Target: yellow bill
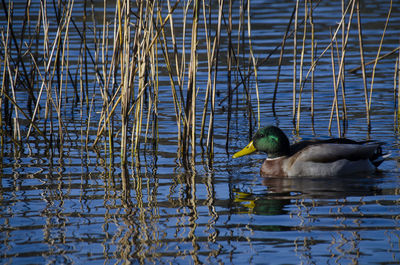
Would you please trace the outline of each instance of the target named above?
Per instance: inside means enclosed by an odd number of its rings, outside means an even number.
[[[250,154],[256,151],[256,149],[253,144],[253,141],[251,141],[247,146],[240,151],[236,153],[231,157],[234,158],[235,158]]]

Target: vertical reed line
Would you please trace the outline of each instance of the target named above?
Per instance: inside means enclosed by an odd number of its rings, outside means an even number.
[[[51,90],[52,86],[51,85],[51,80],[49,80],[49,74],[51,62],[52,53],[49,55],[49,39],[48,35],[49,29],[49,25],[47,15],[47,2],[41,2],[41,6],[43,17],[42,15],[43,23],[42,21],[43,29],[43,41],[44,45],[43,58],[47,66],[45,69],[43,83],[46,88],[46,102],[45,106],[44,129],[46,134],[48,126],[47,125],[49,119],[50,121],[50,133],[49,131],[50,139],[50,147],[52,147],[53,135],[53,121],[52,117]]]
[[[397,88],[397,81],[398,71],[399,57],[396,57],[393,82],[394,83],[393,90],[393,98],[395,103],[394,110],[395,113],[394,118],[394,124],[396,125],[396,129],[398,132],[399,126],[399,94]],[[0,68],[1,70],[1,66],[0,64]],[[1,104],[1,100],[0,98],[0,102]]]
[[[140,137],[143,118],[143,113],[144,101],[143,94],[146,88],[147,74],[146,72],[147,68],[147,56],[146,52],[149,48],[150,38],[150,24],[153,22],[149,15],[152,11],[151,1],[146,1],[144,6],[142,2],[140,5],[139,20],[137,24],[137,28],[135,36],[135,40],[139,40],[137,47],[136,55],[133,56],[137,58],[138,84],[138,92],[135,100],[134,109],[135,107],[134,116],[134,125],[132,129],[132,153],[137,155],[139,148]]]
[[[108,81],[107,77],[108,59],[107,61],[106,56],[108,49],[108,23],[106,19],[106,0],[104,0],[103,5],[102,28],[99,35],[102,39],[97,40],[96,28],[94,15],[93,4],[92,5],[92,18],[94,26],[94,36],[96,49],[95,60],[96,78],[99,85],[99,89],[102,100],[102,111],[100,115],[99,125],[104,118],[104,116],[108,116],[108,96],[107,92],[108,88]],[[88,147],[89,134],[91,127],[91,110],[89,110],[88,116],[86,120],[85,142],[86,151]],[[107,161],[108,154],[106,147],[105,152],[105,161]],[[83,124],[83,114],[81,111],[81,124]],[[109,135],[108,139],[111,141],[113,135]],[[92,98],[92,102],[94,102],[94,95]],[[99,67],[99,60],[100,62],[101,67]],[[111,143],[108,147],[111,148]],[[99,81],[103,79],[103,82]],[[110,154],[112,153],[110,149]],[[110,130],[107,131],[110,133]]]
[[[10,49],[13,42],[14,46],[16,52],[17,58],[16,62],[11,55],[9,59],[14,63],[13,67],[17,69],[17,68],[21,67],[21,71],[19,71],[20,78],[22,83],[24,84],[23,88],[27,90],[28,96],[27,106],[29,115],[32,115],[32,111],[31,106],[35,101],[35,97],[33,93],[33,88],[31,84],[28,72],[25,65],[25,61],[21,52],[22,46],[24,42],[20,41],[18,46],[18,41],[13,28],[13,20],[14,2],[9,1],[8,9],[4,0],[2,4],[6,19],[9,24],[8,28],[7,33],[11,37],[9,41]],[[25,19],[22,25],[21,40],[23,39],[25,30],[25,25],[27,17],[27,13],[31,2],[27,2],[25,9]]]
[[[30,17],[31,1],[27,1],[26,3],[24,17],[23,27],[21,36],[20,41],[20,49],[21,51],[24,44],[27,48],[28,46],[27,52],[30,52],[30,44],[32,44],[32,40],[30,38],[30,24],[31,22]],[[25,63],[22,62],[22,66],[27,85],[28,93],[28,99],[27,106],[29,115],[32,116],[32,106],[35,102],[34,90],[35,86],[35,71],[31,71],[29,74],[27,70],[26,71]],[[26,28],[28,28],[29,42],[29,44],[26,43],[26,39],[24,42]],[[30,69],[34,68],[32,63],[28,66],[28,70],[30,67]],[[26,55],[21,55],[24,56]]]
[[[343,65],[342,67],[340,77],[341,75],[340,82],[342,90],[342,96],[343,106],[342,104],[343,118],[345,120],[347,120],[347,110],[345,100],[345,51],[346,53],[347,40],[345,26],[345,22],[343,19],[341,24],[342,30],[342,40],[341,51],[341,55],[343,58]],[[342,0],[341,4],[342,12],[343,17],[345,13],[345,2],[346,1]],[[347,30],[347,34],[349,33],[350,27],[351,16],[350,15],[349,22],[349,26]],[[358,0],[353,0],[353,8],[356,1],[358,2]]]
[[[212,156],[213,152],[213,141],[214,119],[215,105],[216,87],[217,79],[218,67],[218,63],[220,44],[221,30],[221,26],[223,15],[223,8],[224,2],[223,0],[219,0],[218,22],[216,35],[215,40],[215,49],[213,49],[215,52],[215,66],[214,71],[213,84],[211,96],[211,110],[209,119],[209,123],[207,139],[207,146],[209,154]]]
[[[374,64],[372,72],[371,81],[371,83],[369,95],[369,104],[368,108],[370,112],[371,109],[372,96],[374,81],[376,68],[380,55],[379,57],[382,48],[383,42],[387,28],[391,14],[392,10],[392,5],[393,1],[391,0],[389,9],[385,24],[382,34],[381,40],[379,45],[378,50]]]
[[[19,118],[17,100],[15,92],[15,88],[17,80],[19,74],[19,70],[18,66],[13,69],[10,65],[10,60],[11,54],[9,57],[8,39],[9,33],[12,29],[12,11],[13,7],[11,2],[8,10],[7,23],[7,35],[6,40],[3,45],[5,48],[5,62],[4,67],[7,67],[8,76],[8,80],[10,85],[11,91],[11,96],[5,93],[4,95],[12,102],[14,102],[14,112],[15,117],[11,121],[10,128],[11,126],[13,132],[12,137],[14,140],[14,142],[21,142],[21,134],[19,122]],[[14,73],[14,78],[13,76]],[[11,114],[10,117],[11,119]]]
[[[315,30],[313,18],[313,0],[310,0],[310,9],[309,20],[311,28],[311,66],[312,64],[313,66],[315,58],[314,60],[315,51],[314,49],[315,41]],[[311,77],[311,115],[312,121],[314,118],[314,78],[315,68],[312,68]]]
[[[83,44],[83,48],[82,46],[83,51],[82,54],[83,58],[84,72],[84,76],[81,75],[81,79],[84,78],[85,82],[84,81],[85,100],[87,109],[89,106],[89,93],[88,88],[89,90],[88,81],[88,62],[87,57],[88,53],[87,48],[87,40],[86,36],[87,26],[86,27],[87,18],[86,13],[87,15],[87,1],[84,1],[83,10],[83,22],[82,20],[83,28],[82,30],[83,34],[83,40],[82,38]],[[83,100],[83,99],[84,98],[80,99]]]
[[[177,153],[178,159],[180,158],[182,149],[181,144],[182,133],[181,132],[181,121],[182,113],[181,102],[178,98],[177,90],[176,89],[175,82],[173,77],[174,75],[170,60],[169,59],[169,51],[167,43],[167,39],[164,28],[161,29],[162,37],[162,43],[161,47],[163,54],[166,66],[170,81],[171,89],[173,100],[177,128],[178,151]],[[171,39],[172,39],[174,54],[176,65],[177,71],[176,69],[177,77],[179,72],[179,65],[178,54],[175,35],[174,30],[174,21],[172,15],[170,18]],[[168,9],[170,15],[171,13],[171,8],[169,0],[168,2]],[[159,21],[162,22],[161,14],[162,13],[158,13]],[[180,77],[178,77],[178,82],[180,82]]]
[[[245,2],[244,0],[240,0],[240,2],[239,7],[240,5],[239,14],[239,20],[237,32],[237,43],[236,52],[237,56],[236,73],[239,73],[239,68],[240,70],[241,64],[240,55],[242,54],[243,61],[245,56],[243,49],[244,50],[245,45],[244,44],[244,31],[242,31],[242,29],[244,22],[244,10]],[[244,81],[243,84],[245,85]],[[242,35],[242,39],[241,37]],[[242,40],[242,44],[241,42]]]
[[[101,54],[101,48],[100,40],[98,38],[97,28],[95,16],[95,9],[94,4],[95,3],[91,2],[91,17],[93,26],[93,39],[94,51],[95,55],[94,60],[90,54],[90,49],[89,54],[92,60],[93,66],[95,73],[95,77],[94,77],[96,81],[90,104],[87,108],[87,115],[85,120],[86,124],[86,131],[85,144],[84,146],[87,152],[89,137],[89,133],[91,129],[91,124],[92,112],[95,107],[96,99],[98,95],[97,91],[100,91],[101,98],[103,98],[103,90],[105,86],[106,78],[104,79],[100,69],[99,62]],[[106,11],[103,6],[103,17],[101,21],[107,25],[105,18],[105,13]],[[103,35],[104,33],[104,29],[105,25],[103,23]],[[110,159],[110,161],[109,166],[113,165],[112,164]],[[105,157],[105,161],[107,161],[107,155]],[[81,124],[84,124],[82,120],[81,118]],[[105,148],[105,154],[107,154],[107,151]],[[99,88],[100,89],[96,89],[98,84]],[[103,101],[103,109],[104,107],[104,99]],[[100,37],[101,32],[100,30],[99,37]],[[101,41],[105,41],[104,39]]]
[[[293,122],[295,121],[296,109],[296,95],[297,75],[297,39],[298,19],[299,0],[296,1],[295,21],[293,39],[293,78],[292,107],[292,116]]]
[[[3,103],[3,95],[8,95],[9,81],[7,76],[9,65],[9,42],[10,20],[10,16],[7,17],[7,24],[6,33],[5,37],[2,29],[1,32],[1,38],[3,46],[4,60],[2,60],[3,69],[1,86],[0,107],[0,115],[1,137],[1,144],[2,142],[1,149],[2,149],[1,153],[3,153],[3,146],[4,138],[3,138],[6,133],[7,129],[7,123],[11,128],[11,115],[8,108],[9,104],[8,105],[9,101],[6,96],[4,100],[4,106]],[[4,114],[5,118],[4,131],[3,128],[3,105],[4,107]],[[9,8],[10,10],[10,5]]]
[[[120,61],[121,85],[121,165],[125,166],[127,162],[127,134],[129,115],[129,109],[131,96],[130,81],[130,47],[130,1],[124,2],[121,7],[121,0],[118,0],[117,4],[118,8],[118,31],[119,45],[121,46]],[[142,7],[142,2],[139,6]],[[142,10],[140,7],[140,14]]]
[[[332,104],[330,117],[329,122],[328,130],[331,131],[331,127],[333,114],[334,110],[336,113],[337,125],[338,131],[338,135],[341,135],[340,122],[339,114],[338,101],[337,99],[338,95],[338,84],[336,78],[335,67],[334,52],[334,48],[332,44],[331,46],[331,58],[332,70],[332,74],[334,90],[334,99]],[[331,34],[331,40],[332,38],[332,32]],[[335,42],[336,44],[337,47],[337,42]],[[340,74],[341,73],[337,74],[340,75]]]
[[[345,73],[341,70],[344,68],[346,51],[350,29],[352,21],[353,13],[354,15],[355,4],[356,0],[351,1],[351,7],[346,32],[345,38],[343,43],[342,44],[342,51],[340,59],[339,71],[338,76],[336,82],[336,88],[338,89],[339,85],[339,82],[343,81],[342,80],[342,74]],[[342,87],[342,95],[343,105],[346,105],[345,98],[344,84]],[[347,115],[345,110],[347,106],[343,106],[343,115],[344,115],[343,119],[345,120],[347,119]],[[343,11],[346,12],[342,14],[343,19],[344,18],[347,11]],[[338,122],[338,129],[340,132],[339,124]],[[335,40],[337,40],[335,36],[334,35]],[[344,21],[344,19],[341,20]],[[337,101],[337,96],[336,99]]]
[[[61,35],[63,30],[63,26],[61,20],[62,20],[60,2],[56,4],[53,0],[53,8],[57,25],[57,30],[60,34],[60,37],[55,41],[56,45],[56,52],[55,54],[53,70],[50,78],[55,80],[53,86],[51,87],[52,91],[54,88],[54,108],[56,112],[58,125],[57,126],[58,131],[57,146],[59,148],[61,148],[63,144],[62,121],[61,115],[60,111],[62,103],[62,84],[60,66],[60,61],[62,46]],[[62,151],[59,151],[60,155],[62,154]]]
[[[310,74],[315,68],[318,62],[323,55],[327,52],[330,47],[331,49],[331,45],[333,45],[333,42],[337,35],[340,28],[341,21],[345,19],[345,16],[343,15],[340,22],[338,23],[339,25],[336,29],[334,33],[332,38],[331,38],[330,42],[321,53],[313,63],[309,69],[306,75],[305,80],[307,80]],[[347,6],[345,13],[346,15],[348,11],[352,2],[350,2]],[[301,83],[304,85],[305,82]]]
[[[279,82],[281,69],[286,41],[287,40],[289,31],[297,8],[295,7],[292,12],[291,17],[288,24],[280,46],[281,47],[279,60],[278,65],[277,73],[275,82],[273,98],[272,105],[273,115],[276,116],[275,106],[276,102],[276,98],[278,89]]]
[[[218,34],[218,30],[214,39],[214,42],[212,50],[211,48],[211,38],[209,35],[208,25],[206,13],[205,0],[203,0],[203,15],[204,25],[205,37],[207,57],[208,69],[207,84],[203,110],[200,134],[200,145],[203,146],[203,141],[204,135],[205,125],[210,94],[212,94],[212,76],[213,64],[214,64],[216,48],[217,42],[219,42],[219,37],[217,40]],[[211,10],[208,11],[211,12]]]
[[[40,70],[38,65],[37,62],[39,58],[39,39],[41,38],[40,34],[41,22],[43,14],[41,8],[39,8],[38,13],[38,17],[35,28],[36,35],[35,37],[36,41],[35,46],[36,46],[36,50],[33,55],[31,51],[29,51],[32,61],[31,67],[36,70],[32,70],[32,86],[33,88],[33,84],[39,84],[39,78],[36,79],[34,76],[34,73],[38,73],[37,74],[42,80],[43,82],[43,77]],[[33,126],[36,118],[36,114],[37,114],[39,110],[41,97],[44,89],[45,88],[44,84],[46,83],[42,82],[41,84],[39,93],[36,102],[34,102],[35,106],[32,116],[30,120],[30,123],[26,137],[26,138],[30,138],[30,133]]]
[[[365,103],[367,121],[367,125],[369,129],[371,125],[370,119],[370,116],[369,103],[367,85],[367,79],[365,66],[364,53],[363,42],[362,27],[361,20],[359,2],[361,1],[357,1],[357,8],[356,6],[357,18],[358,32],[359,42],[360,56],[362,73],[363,83],[363,87]]]
[[[233,49],[232,40],[232,28],[233,30],[232,23],[232,0],[229,0],[228,15],[228,23],[227,34],[228,40],[227,61],[227,77],[228,95],[227,116],[226,132],[227,132],[225,144],[225,150],[228,151],[229,142],[230,134],[230,128],[232,105],[232,72]]]
[[[151,130],[151,135],[153,140],[153,144],[154,152],[156,153],[158,138],[158,108],[159,78],[158,51],[159,39],[158,23],[157,17],[161,17],[161,7],[159,6],[160,2],[158,0],[153,6],[151,30],[150,39],[152,39],[156,42],[150,47],[149,60],[150,83],[149,90],[149,95],[146,127],[145,136],[145,143],[147,143],[150,126],[151,117],[153,117],[153,122]],[[164,27],[165,25],[160,24],[160,27]],[[155,13],[155,9],[157,10]]]
[[[119,12],[118,3],[116,3],[114,18],[113,42],[112,44],[113,50],[110,63],[108,60],[108,44],[109,26],[106,20],[106,11],[107,5],[105,0],[103,6],[103,30],[102,39],[102,65],[103,79],[104,81],[102,89],[100,89],[103,102],[102,110],[98,125],[97,136],[92,146],[95,146],[104,129],[107,128],[109,156],[110,167],[113,160],[113,151],[114,141],[113,132],[114,128],[110,121],[115,110],[121,100],[121,94],[119,97],[118,95],[121,89],[121,83],[115,91],[116,81],[116,77],[118,69],[118,65],[121,49],[121,44],[119,21]],[[105,154],[107,154],[107,146],[105,142]],[[112,88],[112,94],[109,93],[110,85]],[[107,69],[109,70],[107,74]]]
[[[4,138],[6,132],[5,128],[6,124],[6,122],[3,127],[3,97],[4,91],[6,84],[5,78],[6,76],[6,59],[8,55],[8,49],[6,43],[4,43],[4,39],[3,30],[1,30],[1,40],[3,44],[4,50],[3,48],[4,54],[4,60],[0,60],[0,73],[2,77],[1,81],[0,94],[0,150],[0,169],[3,169],[3,159],[4,149],[5,145]]]
[[[249,43],[249,47],[250,59],[252,60],[254,72],[255,82],[256,88],[257,108],[257,128],[260,128],[261,119],[260,114],[260,106],[259,91],[258,87],[257,68],[257,64],[253,51],[251,39],[251,20],[250,5],[250,1],[248,1],[247,6],[247,13],[248,17],[247,26]]]
[[[172,75],[172,68],[169,63],[168,53],[168,48],[166,39],[164,29],[162,30],[163,36],[163,42],[166,52],[164,52],[164,57],[167,63],[167,67],[170,79],[176,117],[177,129],[178,137],[178,161],[181,156],[183,150],[182,137],[182,123],[185,123],[186,118],[183,114],[184,97],[183,96],[183,86],[185,67],[185,35],[186,19],[187,9],[184,9],[184,17],[182,43],[182,51],[181,62],[179,59],[178,49],[177,46],[172,13],[178,5],[179,1],[176,2],[174,7],[172,9],[169,0],[168,1],[168,11],[170,15],[170,23],[171,37],[173,48],[173,53],[174,57],[177,80],[179,90],[180,100],[178,99],[178,95]]]
[[[297,112],[296,127],[296,131],[298,132],[300,128],[300,119],[301,107],[302,91],[304,86],[303,83],[305,80],[303,82],[303,69],[304,59],[305,47],[307,32],[308,9],[307,1],[308,0],[304,0],[304,22],[303,35],[302,46],[300,62],[299,77],[299,88],[298,99]]]
[[[56,55],[61,57],[56,59],[57,64],[59,87],[58,97],[57,112],[59,124],[58,123],[59,131],[59,139],[58,139],[61,149],[63,145],[64,137],[63,130],[66,130],[63,119],[61,113],[63,101],[63,89],[65,86],[65,100],[67,101],[68,97],[66,96],[68,92],[67,90],[68,86],[68,80],[69,79],[65,78],[65,85],[63,85],[64,73],[69,71],[69,27],[71,19],[74,1],[68,1],[68,4],[63,13],[65,17],[60,17],[60,22],[59,27],[61,28],[60,31],[64,30],[64,40],[65,41],[61,42],[61,32],[58,42],[58,49],[60,50]],[[62,155],[62,152],[59,154]],[[68,135],[67,130],[66,133]]]
[[[84,34],[82,35],[80,52],[78,57],[77,68],[78,71],[77,76],[79,73],[79,85],[79,96],[78,94],[79,102],[79,111],[81,119],[82,120],[85,115],[84,114],[84,102],[87,97],[86,95],[85,97],[85,90],[84,83],[83,78],[84,80],[83,60],[84,62],[83,56],[84,58],[83,52],[85,52],[85,48],[81,46],[85,43],[83,39],[85,35],[85,30],[83,30]]]
[[[13,33],[13,2],[9,3],[8,9],[7,11],[4,1],[3,3],[3,7],[6,14],[7,22],[7,26],[6,37],[5,41],[2,33],[2,37],[3,45],[5,49],[4,54],[4,71],[7,71],[7,77],[5,72],[3,76],[2,89],[2,93],[6,98],[14,107],[15,116],[16,117],[12,118],[12,108],[10,108],[6,115],[9,115],[8,119],[10,127],[12,131],[11,138],[14,143],[19,143],[21,140],[21,134],[20,132],[18,108],[15,92],[15,87],[19,72],[19,66],[15,64],[14,69],[10,64],[10,60],[12,60],[12,55],[10,51],[11,47],[11,39],[9,39],[9,34],[11,34],[18,52],[18,56],[20,56],[19,50],[17,44],[15,37]],[[4,79],[8,81],[6,86]],[[8,102],[6,102],[6,107],[8,107]],[[13,79],[13,74],[15,76]],[[11,93],[11,96],[8,94]]]
[[[395,71],[394,78],[394,88],[395,92],[397,89],[397,120],[396,118],[397,126],[397,130],[399,130],[400,122],[400,51],[399,49],[399,54],[397,58],[396,59]],[[397,81],[397,87],[396,84],[396,79]]]
[[[188,71],[188,80],[186,101],[186,105],[185,114],[187,118],[187,122],[184,127],[184,141],[185,143],[184,154],[187,155],[189,154],[189,143],[190,143],[192,154],[192,161],[194,161],[196,152],[195,143],[196,145],[196,83],[197,61],[197,35],[199,15],[200,0],[195,0],[193,3],[193,14],[192,27],[191,44],[191,48],[190,61]]]
[[[238,30],[237,50],[236,71],[240,76],[243,86],[244,93],[245,95],[245,99],[249,131],[248,129],[249,139],[253,134],[253,124],[252,120],[253,116],[252,108],[251,95],[248,83],[249,81],[248,76],[250,76],[250,66],[246,67],[245,63],[246,53],[245,46],[246,48],[245,39],[245,32],[244,27],[245,22],[246,4],[249,3],[243,0],[240,3],[240,17],[239,21]],[[249,72],[243,77],[241,73],[241,68],[245,69],[249,67]],[[240,60],[240,54],[242,58]],[[237,100],[239,98],[237,94]]]

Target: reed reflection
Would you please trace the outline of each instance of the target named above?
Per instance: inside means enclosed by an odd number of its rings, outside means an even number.
[[[249,223],[248,227],[252,233],[263,232],[266,240],[275,237],[271,232],[280,231],[296,231],[292,243],[295,253],[303,263],[317,263],[315,256],[316,247],[325,248],[330,254],[330,259],[334,264],[353,263],[359,263],[362,250],[360,246],[363,240],[368,240],[362,232],[372,229],[383,229],[375,225],[369,227],[365,227],[365,216],[370,214],[364,211],[363,207],[370,202],[365,202],[363,198],[382,195],[382,190],[378,188],[379,176],[348,176],[341,178],[274,178],[270,177],[261,179],[262,184],[266,187],[265,191],[256,193],[237,188],[233,190],[235,201],[238,207],[236,211],[240,214],[247,213],[265,217],[261,219],[259,223]],[[263,239],[260,235],[249,239],[253,242]],[[270,218],[267,216],[282,216],[279,218]],[[321,231],[331,231],[331,233],[321,233]],[[389,227],[396,224],[388,222]],[[391,235],[386,236],[390,241]]]

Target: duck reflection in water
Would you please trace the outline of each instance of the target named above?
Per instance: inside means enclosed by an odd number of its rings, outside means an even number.
[[[245,191],[245,187],[241,190],[237,188],[233,190],[235,202],[240,204],[240,212],[244,212],[262,215],[280,215],[286,213],[285,206],[292,204],[292,199],[343,199],[349,197],[377,196],[383,192],[378,188],[379,180],[379,176],[363,176],[357,175],[351,176],[347,176],[331,178],[313,178],[309,177],[301,178],[273,177],[262,177],[261,182],[266,188],[265,192],[255,193]]]

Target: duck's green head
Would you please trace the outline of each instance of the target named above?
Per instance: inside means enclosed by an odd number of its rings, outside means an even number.
[[[289,141],[287,137],[282,130],[277,127],[273,126],[268,126],[258,130],[254,136],[251,142],[244,148],[240,151],[234,154],[233,157],[234,158],[240,157],[258,151],[266,152],[268,154],[268,158],[274,158],[282,156],[287,156],[290,152],[290,145]]]

